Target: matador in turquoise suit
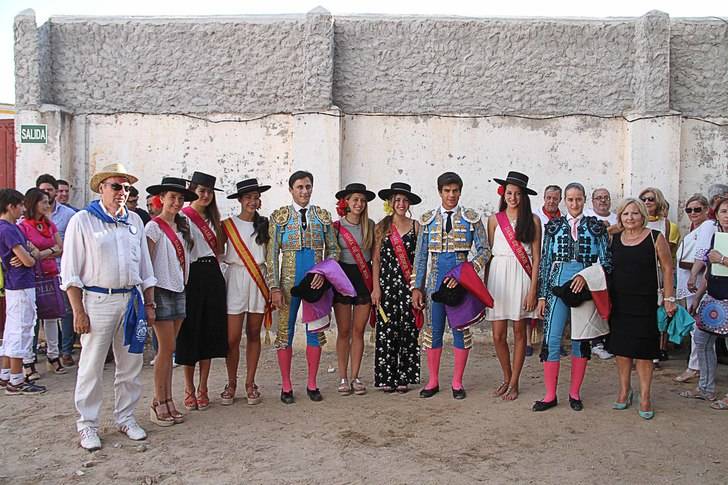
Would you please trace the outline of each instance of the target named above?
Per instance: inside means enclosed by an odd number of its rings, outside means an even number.
[[[310,204],[310,199],[313,188],[313,174],[299,170],[289,178],[289,187],[293,200],[292,204],[275,210],[270,217],[270,241],[267,248],[266,269],[266,279],[271,292],[272,303],[278,310],[278,329],[275,344],[282,380],[281,400],[288,405],[294,402],[291,378],[292,347],[297,315],[301,302],[300,298],[291,296],[291,288],[298,284],[315,264],[326,258],[337,259],[339,251],[330,213],[326,210]],[[308,369],[307,394],[312,401],[321,401],[322,397],[316,383],[316,379],[321,356],[321,347],[326,341],[324,332],[310,332],[306,328],[306,354]],[[311,286],[324,282],[318,274]]]
[[[481,274],[491,254],[484,226],[477,211],[460,207],[459,200],[463,184],[461,177],[452,172],[446,172],[437,178],[438,190],[441,200],[441,207],[428,211],[422,216],[414,262],[413,285],[413,303],[420,308],[426,306],[426,325],[423,335],[423,346],[426,352],[429,375],[428,383],[420,392],[420,397],[428,398],[439,392],[439,369],[442,351],[446,317],[444,304],[432,301],[431,294],[436,292],[445,279],[445,274],[459,264],[467,260],[472,247],[476,252],[471,261],[475,269]],[[472,342],[472,331],[468,328],[462,330],[452,330],[455,362],[452,381],[452,392],[455,399],[466,398],[462,380]],[[457,284],[454,280],[445,284]]]

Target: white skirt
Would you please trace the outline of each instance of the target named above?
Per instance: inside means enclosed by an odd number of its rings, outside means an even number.
[[[515,321],[523,319],[537,318],[537,311],[527,312],[523,309],[523,305],[530,288],[530,279],[515,256],[494,256],[491,261],[488,277],[487,287],[493,298],[494,302],[493,308],[486,309],[486,321],[505,320],[511,320]],[[538,269],[534,268],[534,272]]]
[[[237,264],[228,264],[224,274],[226,282],[227,294],[227,314],[232,315],[237,315],[243,313],[258,313],[263,314],[265,311],[266,301],[257,285],[244,266]],[[265,266],[261,264],[261,271],[265,275]]]

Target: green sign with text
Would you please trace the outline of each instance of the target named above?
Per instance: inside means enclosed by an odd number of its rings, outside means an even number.
[[[20,143],[34,143],[47,144],[47,125],[43,124],[34,125],[26,124],[20,124]]]

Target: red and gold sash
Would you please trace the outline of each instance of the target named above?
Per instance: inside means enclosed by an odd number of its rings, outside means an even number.
[[[531,279],[532,273],[532,265],[529,257],[522,243],[517,240],[515,232],[505,212],[503,211],[496,214],[496,219],[503,234],[514,254],[526,273]]]
[[[266,302],[264,317],[264,324],[266,331],[265,343],[270,344],[270,337],[269,333],[272,325],[272,305],[270,301],[270,292],[265,280],[263,273],[240,235],[232,218],[227,218],[222,223],[222,227],[230,242],[252,278],[258,287]]]
[[[405,283],[409,286],[411,281],[412,265],[409,258],[401,236],[393,223],[392,222],[389,240],[393,248],[394,253],[404,277]],[[422,311],[412,306],[412,311],[415,318],[415,324],[418,329],[422,328],[424,321],[424,315]]]
[[[217,238],[214,232],[195,209],[189,206],[182,209],[182,212],[196,225],[203,235],[205,240],[212,250],[213,254],[217,257],[218,249],[218,243]]]
[[[340,221],[336,221],[332,225],[341,235],[348,249],[351,253],[360,272],[367,288],[370,293],[373,291],[373,275],[364,257],[363,251],[350,231],[343,226]],[[376,315],[373,308],[370,317],[370,324],[373,328],[376,323]]]
[[[177,235],[166,221],[158,216],[151,219],[156,222],[162,231],[173,245],[176,255],[184,274],[185,272],[185,266],[186,258],[183,243],[178,239]]]

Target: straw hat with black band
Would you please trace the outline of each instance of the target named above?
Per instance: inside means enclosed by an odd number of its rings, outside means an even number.
[[[163,177],[160,184],[147,187],[146,191],[151,195],[158,195],[161,193],[170,191],[179,193],[183,195],[186,202],[190,202],[198,199],[198,196],[187,188],[187,180],[175,177]]]
[[[509,171],[507,176],[505,180],[502,179],[494,178],[492,180],[497,183],[504,187],[509,184],[517,186],[521,188],[529,195],[537,195],[537,192],[532,189],[528,188],[528,183],[529,177],[519,172],[513,171]]]
[[[130,185],[137,182],[138,178],[128,172],[123,164],[119,163],[112,163],[104,167],[98,172],[91,177],[89,185],[91,190],[96,193],[99,193],[99,187],[104,180],[113,177],[121,177],[126,178]]]
[[[389,189],[383,189],[378,192],[379,199],[388,200],[394,195],[399,194],[406,196],[409,201],[410,205],[416,205],[422,202],[421,197],[411,191],[411,187],[409,184],[402,182],[393,182]]]
[[[268,185],[259,185],[256,178],[252,178],[241,181],[236,184],[236,192],[227,196],[227,199],[237,199],[247,193],[254,192],[262,193],[270,189],[272,187]]]

